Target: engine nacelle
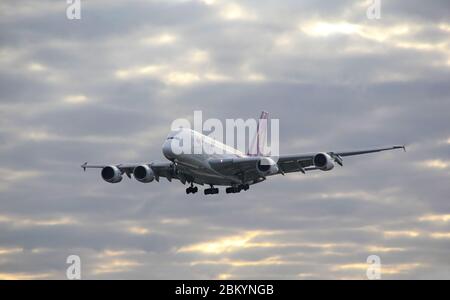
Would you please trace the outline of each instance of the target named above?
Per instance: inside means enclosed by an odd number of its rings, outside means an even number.
[[[147,165],[140,165],[135,168],[133,172],[135,179],[143,183],[148,183],[153,181],[155,177],[155,175],[152,169]]]
[[[264,176],[268,175],[272,175],[278,173],[279,169],[277,163],[272,159],[268,157],[262,157],[257,163],[256,167],[258,172],[262,175]]]
[[[315,155],[313,160],[315,167],[323,171],[328,171],[333,169],[334,167],[334,163],[332,158],[329,154],[325,153],[319,153]]]
[[[122,172],[115,166],[107,166],[102,169],[101,174],[102,178],[106,181],[110,183],[117,183],[121,181],[122,181]]]

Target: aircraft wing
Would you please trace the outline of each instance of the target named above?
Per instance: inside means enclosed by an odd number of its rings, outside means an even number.
[[[173,163],[169,162],[160,162],[156,163],[128,163],[111,165],[118,168],[121,172],[125,174],[131,179],[131,174],[133,174],[133,170],[138,166],[142,165],[146,165],[150,167],[153,171],[155,175],[155,179],[159,182],[159,177],[166,177],[170,182],[172,178],[178,179],[176,175],[175,169]],[[85,170],[88,168],[97,168],[101,169],[110,165],[89,165],[87,162],[80,166]]]
[[[371,153],[384,151],[398,149],[404,149],[402,150],[406,151],[406,146],[404,145],[399,145],[390,147],[383,148],[379,148],[364,150],[357,151],[337,152],[330,152],[330,154],[333,153],[333,154],[341,156],[341,157],[358,155]]]
[[[261,176],[256,169],[256,164],[262,157],[241,157],[243,158],[227,159],[214,159],[210,160],[211,167],[222,174],[233,176],[241,176],[245,178],[257,178]],[[281,174],[295,172],[304,172],[318,169],[314,165],[313,159],[317,153],[308,153],[304,154],[283,155],[278,157],[278,161],[274,156],[274,161],[277,162],[279,170],[278,174]],[[405,149],[405,146],[394,146],[390,147],[378,148],[354,151],[334,152],[326,152],[336,163],[342,166],[343,164],[342,157],[352,156],[397,149]]]
[[[261,158],[257,156],[249,157],[222,159],[213,159],[209,161],[211,167],[223,175],[232,176],[238,176],[247,179],[252,179],[261,177],[261,174],[259,174],[256,167]],[[315,168],[313,162],[314,154],[301,154],[297,155],[290,155],[280,156],[277,162],[276,158],[271,158],[278,163],[279,171],[281,174],[300,171],[305,172]]]
[[[313,161],[314,157],[317,153],[309,153],[311,154],[288,155],[280,156],[278,160],[278,165],[280,169],[280,173],[284,173],[295,172],[299,171],[304,173],[306,171],[315,170]],[[377,148],[362,150],[353,151],[335,152],[333,151],[329,152],[325,152],[333,158],[336,163],[342,166],[343,164],[342,157],[366,154],[397,149],[406,149],[404,145],[400,146],[394,146],[381,148]]]

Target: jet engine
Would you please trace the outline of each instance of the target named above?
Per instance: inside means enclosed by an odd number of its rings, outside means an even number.
[[[133,172],[135,179],[143,183],[148,183],[153,181],[155,177],[155,175],[152,169],[147,165],[140,165],[135,168]]]
[[[272,159],[268,157],[263,157],[259,160],[258,161],[256,167],[258,172],[263,176],[276,174],[279,170],[277,163]]]
[[[333,169],[334,168],[334,164],[333,159],[329,154],[325,153],[319,153],[315,155],[313,160],[315,167],[323,171],[328,171]]]
[[[110,183],[117,183],[121,181],[122,181],[122,172],[115,166],[107,166],[102,169],[101,174],[102,178],[106,181]]]

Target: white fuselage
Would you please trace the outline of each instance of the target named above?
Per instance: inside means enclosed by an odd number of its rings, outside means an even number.
[[[222,143],[191,129],[183,128],[170,132],[162,147],[163,156],[177,164],[178,168],[182,169],[184,173],[190,175],[195,182],[201,184],[205,183],[219,185],[230,185],[238,183],[240,180],[233,176],[224,176],[213,169],[209,163],[210,159],[230,159],[247,157],[244,153],[234,148]],[[190,141],[189,146],[187,146],[181,141]]]

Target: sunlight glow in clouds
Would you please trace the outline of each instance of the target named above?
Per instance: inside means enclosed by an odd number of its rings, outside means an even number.
[[[50,141],[59,141],[68,140],[68,138],[66,137],[59,136],[53,133],[47,131],[43,129],[24,129],[18,133],[18,137],[23,140],[28,140],[37,142]]]
[[[19,216],[0,215],[0,223],[7,223],[13,226],[25,227],[44,226],[51,226],[70,225],[77,224],[78,221],[71,217],[66,217],[50,218],[44,219],[46,218],[35,219],[27,218],[23,218]]]
[[[103,261],[97,265],[97,266],[93,271],[94,274],[115,273],[120,272],[126,272],[132,270],[132,268],[140,265],[137,261],[126,259],[114,259],[107,261]]]
[[[196,244],[180,248],[177,252],[200,252],[210,254],[219,254],[229,252],[237,251],[241,249],[253,247],[265,247],[270,246],[273,244],[254,243],[250,242],[255,238],[264,235],[270,234],[269,232],[257,231],[250,231],[239,235],[231,236],[218,239],[218,240]]]
[[[193,50],[189,55],[189,61],[196,64],[207,63],[209,60],[209,55],[208,51],[202,50]]]
[[[271,256],[266,258],[253,260],[234,259],[226,258],[211,260],[204,260],[194,261],[189,264],[193,266],[200,265],[223,265],[237,267],[244,267],[267,266],[273,265],[292,264],[296,264],[288,261],[284,261],[278,256]]]
[[[305,22],[299,25],[301,30],[308,35],[319,37],[326,37],[339,34],[346,35],[353,35],[361,37],[365,39],[381,42],[397,37],[405,36],[412,31],[411,25],[401,24],[393,26],[385,27],[374,26],[357,24],[345,22],[339,22],[333,23],[320,21],[316,22]],[[416,28],[413,30],[417,31],[419,29]]]
[[[98,257],[102,259],[107,258],[116,257],[136,255],[140,255],[145,254],[145,251],[141,250],[130,249],[124,250],[107,249],[98,254]]]
[[[160,222],[161,224],[170,225],[181,226],[188,225],[192,222],[188,219],[184,219],[180,218],[180,219],[167,218],[163,218]]]
[[[176,85],[187,85],[200,81],[200,77],[197,74],[188,72],[181,72],[177,71],[179,72],[172,72],[168,74],[165,81],[169,84]]]
[[[438,215],[436,214],[432,214],[430,215],[426,215],[424,216],[419,218],[419,221],[437,222],[443,222],[445,223],[450,221],[450,214],[442,214]]]
[[[227,280],[231,278],[232,278],[233,275],[228,273],[224,273],[220,274],[216,277],[218,281],[219,280]]]
[[[4,169],[0,169],[0,175],[2,179],[2,181],[6,181],[8,182],[25,180],[40,175],[41,173],[37,171],[31,170],[18,170]]]
[[[437,239],[450,239],[450,232],[435,232],[431,234],[431,237]]]
[[[177,38],[175,35],[167,33],[162,33],[162,34],[146,38],[145,38],[141,40],[143,44],[154,45],[165,45],[172,44],[176,42]]]
[[[85,95],[79,94],[81,95],[71,95],[67,96],[64,98],[64,102],[71,104],[82,104],[87,102],[88,100],[88,99]]]
[[[3,255],[7,255],[12,254],[19,253],[23,251],[23,248],[0,248],[0,256]]]
[[[300,24],[300,29],[308,35],[318,37],[326,37],[339,34],[346,35],[355,35],[363,38],[380,42],[384,41],[397,36],[403,36],[411,32],[410,25],[400,25],[385,27],[373,26],[357,24],[345,22],[334,22],[313,21],[311,22],[305,22]]]
[[[36,280],[49,278],[52,274],[48,273],[35,273],[37,274],[29,273],[0,273],[0,280]]]
[[[247,75],[247,80],[255,82],[265,81],[266,79],[266,78],[263,74],[255,73],[251,73]]]
[[[150,232],[147,228],[143,227],[135,226],[131,226],[133,227],[129,227],[128,230],[130,233],[140,235],[146,235],[150,233]]]
[[[428,160],[423,162],[421,165],[427,168],[436,169],[447,169],[450,165],[450,163],[449,162],[438,159],[434,159],[432,160]]]
[[[450,24],[447,23],[443,23],[439,25],[439,28],[444,31],[450,32]]]
[[[199,1],[207,5],[213,5],[217,3],[217,0],[201,0]]]
[[[391,275],[396,274],[403,273],[422,266],[421,264],[417,263],[407,263],[403,264],[399,264],[391,265],[382,264],[381,269],[381,273],[386,275],[387,274]],[[366,263],[356,263],[352,264],[346,264],[338,265],[332,268],[334,271],[347,270],[357,270],[355,271],[364,270],[362,271],[367,270],[368,266]]]
[[[405,251],[405,248],[395,247],[387,247],[373,246],[369,246],[368,248],[367,246],[367,251],[369,251],[371,253],[381,253],[398,252]]]
[[[441,53],[444,57],[444,63],[447,64],[450,60],[450,49],[447,41],[436,41],[438,42],[420,41],[412,35],[419,32],[425,28],[416,24],[399,24],[388,26],[377,26],[344,22],[309,21],[301,23],[299,27],[301,31],[310,36],[315,37],[320,37],[324,38],[334,35],[347,35],[361,38],[379,43],[384,43],[393,47],[404,49],[409,49],[419,51],[427,51]],[[440,25],[435,25],[434,28],[438,28],[447,32],[448,25],[442,24]],[[400,74],[396,76],[405,76]],[[437,64],[441,65],[442,61]],[[354,50],[359,48],[352,48]],[[350,52],[352,47],[349,48]],[[363,51],[368,51],[368,49]]]
[[[31,63],[30,65],[29,63],[28,69],[33,72],[42,72],[47,70],[47,68],[43,65],[39,63]]]
[[[245,9],[241,6],[237,4],[233,3],[234,4],[225,4],[222,8],[220,14],[223,19],[232,21],[233,20],[255,20],[256,16],[252,13]]]
[[[222,82],[231,80],[231,77],[212,71],[203,71],[197,66],[193,66],[184,70],[177,70],[174,66],[166,65],[147,65],[147,66],[124,69],[120,69],[115,72],[115,76],[119,79],[124,80],[130,80],[137,78],[149,77],[160,81],[168,85],[177,86],[185,86],[210,82]],[[208,55],[204,52],[198,52],[193,54],[193,56],[189,56],[190,63],[197,64],[207,63],[208,59]],[[263,77],[259,76],[250,76],[247,78],[243,78],[249,81],[256,81],[263,80]]]
[[[20,183],[21,181],[25,180],[29,180],[33,178],[37,177],[41,174],[43,174],[39,171],[33,170],[14,170],[10,169],[0,168],[0,176],[2,179],[0,182],[0,191],[4,191],[14,184]],[[0,223],[2,219],[2,218],[1,214],[0,217]]]
[[[420,234],[419,232],[415,231],[406,231],[400,230],[398,231],[386,231],[384,232],[384,236],[390,238],[401,237],[405,237],[414,238],[419,236]]]
[[[319,22],[314,23],[309,23],[301,26],[301,28],[306,34],[314,36],[321,36],[325,37],[334,34],[353,34],[359,32],[359,25],[357,25],[345,22],[333,23]]]
[[[125,69],[120,69],[115,72],[116,77],[120,78],[121,79],[127,79],[135,77],[143,76],[148,75],[156,75],[160,74],[160,71],[166,67],[159,65],[147,65],[147,66]]]

